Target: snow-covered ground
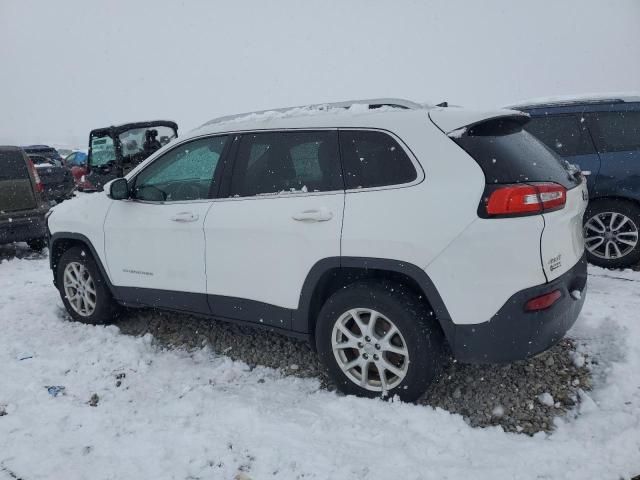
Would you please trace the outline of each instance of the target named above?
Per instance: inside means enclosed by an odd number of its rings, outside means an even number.
[[[158,349],[148,336],[137,338],[121,334],[116,327],[92,327],[68,321],[53,285],[46,257],[24,255],[0,262],[0,411],[7,411],[0,419],[0,479],[231,479],[235,478],[320,479],[569,479],[618,479],[640,474],[640,272],[615,272],[592,268],[584,311],[571,334],[596,362],[593,366],[594,390],[584,395],[577,414],[557,421],[555,433],[530,436],[504,433],[500,428],[472,429],[459,416],[422,406],[347,397],[321,390],[318,381],[285,376],[274,370],[249,367],[205,348],[194,353]],[[54,397],[47,390],[47,386],[65,386],[64,392]],[[100,398],[96,407],[87,403],[95,392]]]

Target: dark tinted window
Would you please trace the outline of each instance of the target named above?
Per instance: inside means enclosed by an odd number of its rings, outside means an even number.
[[[302,132],[271,132],[242,134],[233,172],[231,195],[246,196],[284,192],[325,191],[339,190],[343,189],[337,141],[337,133],[333,131],[306,131]]]
[[[0,180],[23,179],[28,178],[29,175],[26,163],[20,151],[14,150],[0,150]]]
[[[161,156],[137,175],[135,182],[134,197],[141,200],[150,201],[183,201],[209,198],[209,194],[213,181],[216,169],[228,138],[227,135],[196,140],[180,145]]]
[[[412,182],[417,178],[417,173],[411,161],[401,146],[389,135],[383,132],[373,131],[354,131],[344,130],[339,133],[346,187],[350,189],[397,185]]]
[[[526,130],[544,143],[550,148],[563,157],[596,153],[584,125],[584,121],[582,121],[572,114],[568,116],[553,116],[533,117],[524,127]]]
[[[594,113],[589,115],[589,122],[592,134],[599,152],[607,152],[630,151],[640,150],[640,112],[636,111],[630,111],[628,112],[602,112]]]
[[[518,121],[507,119],[498,119],[488,121],[473,127],[466,133],[459,138],[453,139],[475,159],[485,174],[487,184],[521,183],[531,181],[549,181],[561,184],[568,188],[575,186],[577,181],[571,173],[566,162],[559,157],[550,149],[522,128],[522,124]]]

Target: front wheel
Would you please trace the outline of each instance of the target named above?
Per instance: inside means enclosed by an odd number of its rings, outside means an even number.
[[[410,291],[401,285],[383,282],[364,281],[352,284],[338,291],[327,300],[320,312],[316,329],[316,345],[321,359],[337,387],[345,393],[368,397],[388,397],[396,395],[404,401],[415,401],[423,394],[439,372],[443,357],[443,335],[430,310]]]
[[[57,266],[57,284],[61,297],[66,309],[75,321],[92,324],[104,324],[113,321],[121,311],[113,298],[107,285],[88,249],[80,247],[73,247],[62,254]]]
[[[588,261],[595,265],[607,268],[623,268],[635,266],[640,262],[640,244],[639,240],[640,218],[640,207],[632,202],[618,200],[599,200],[589,205],[584,217],[584,235]]]

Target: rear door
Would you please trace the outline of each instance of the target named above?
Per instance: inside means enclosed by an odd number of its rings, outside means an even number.
[[[31,177],[25,157],[20,150],[14,149],[0,149],[0,218],[17,211],[32,209],[36,208],[37,202]]]
[[[602,166],[597,181],[597,190],[600,196],[617,195],[625,197],[631,197],[640,198],[638,191],[640,172],[640,104],[616,104],[610,108],[616,108],[616,111],[608,111],[594,112],[587,115],[589,126],[601,159]]]
[[[554,114],[553,111],[545,111],[544,113],[536,112],[524,128],[567,161],[578,166],[584,173],[590,191],[594,192],[597,177],[601,167],[600,158],[596,151],[587,127],[585,115],[581,113]]]
[[[340,256],[340,237],[344,205],[344,191],[340,165],[336,130],[315,130],[311,131],[280,131],[247,133],[235,137],[236,151],[229,190],[226,197],[215,201],[205,220],[207,290],[212,311],[218,316],[286,328],[291,327],[291,311],[297,308],[303,283],[310,270],[321,259]]]

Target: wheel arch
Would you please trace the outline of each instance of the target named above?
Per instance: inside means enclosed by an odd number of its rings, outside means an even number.
[[[66,251],[77,246],[87,248],[90,252],[99,269],[102,276],[112,294],[114,293],[114,288],[98,254],[90,240],[85,236],[81,234],[70,232],[59,232],[52,235],[49,240],[49,255],[50,267],[53,273],[54,281],[54,285],[58,288],[56,272],[59,260]]]
[[[333,257],[321,260],[314,265],[308,274],[303,285],[297,310],[293,312],[292,325],[293,330],[314,336],[317,314],[328,297],[337,290],[357,281],[365,279],[382,279],[389,280],[403,284],[425,299],[432,309],[449,343],[453,342],[455,329],[449,313],[437,289],[425,271],[417,266],[403,261],[387,259],[362,257]]]
[[[597,196],[589,199],[589,204],[587,207],[587,209],[593,204],[604,201],[619,201],[633,204],[638,207],[640,207],[640,196],[626,196],[615,194],[608,194],[606,195]]]

